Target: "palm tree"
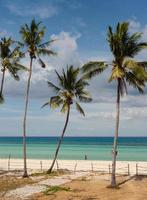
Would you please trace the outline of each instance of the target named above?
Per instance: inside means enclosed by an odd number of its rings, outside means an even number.
[[[115,130],[113,147],[112,154],[112,169],[111,186],[114,187],[116,186],[116,179],[115,175],[116,171],[116,162],[117,150],[118,134],[119,128],[120,106],[120,97],[124,95],[125,92],[127,95],[127,84],[132,86],[137,89],[140,93],[143,93],[143,89],[145,85],[145,81],[147,77],[145,70],[146,62],[138,62],[133,59],[141,50],[147,47],[147,43],[140,42],[141,37],[141,33],[138,33],[130,34],[128,28],[129,30],[129,23],[125,22],[122,23],[118,23],[115,31],[113,33],[112,27],[109,27],[108,32],[108,38],[107,38],[110,48],[110,49],[114,57],[112,63],[102,62],[90,62],[84,65],[83,68],[83,72],[85,73],[85,77],[90,78],[91,78],[103,72],[106,68],[111,67],[111,74],[109,79],[109,83],[110,82],[114,80],[116,83],[117,90],[116,109],[116,125]]]
[[[51,50],[47,48],[51,45],[50,44],[55,40],[46,41],[48,42],[43,42],[43,40],[45,33],[45,27],[41,27],[41,22],[37,23],[34,18],[30,24],[31,25],[26,24],[20,28],[20,33],[22,37],[22,41],[23,45],[26,49],[26,53],[30,54],[29,55],[30,61],[29,74],[27,84],[26,94],[25,109],[24,117],[23,122],[23,150],[24,164],[24,168],[23,177],[28,177],[27,169],[26,156],[26,122],[28,106],[29,96],[30,85],[32,73],[33,61],[37,59],[42,68],[45,68],[45,64],[41,58],[40,56],[45,55],[49,56],[51,55],[55,55],[55,53]]]
[[[45,103],[43,106],[43,107],[49,105],[52,107],[50,108],[57,108],[61,106],[61,112],[65,113],[66,111],[66,119],[64,127],[56,149],[53,161],[50,168],[49,167],[48,173],[51,173],[58,155],[59,150],[68,124],[71,106],[74,102],[78,112],[85,116],[85,114],[82,108],[78,102],[85,102],[83,103],[89,102],[92,100],[89,93],[85,90],[85,86],[87,86],[89,85],[87,81],[82,78],[84,77],[80,76],[80,68],[75,68],[72,66],[67,67],[66,72],[63,68],[62,74],[60,74],[56,71],[55,70],[57,77],[58,81],[58,85],[57,86],[51,82],[49,80],[48,85],[48,86],[52,88],[56,92],[56,96],[51,97],[49,102]]]
[[[12,75],[15,80],[19,80],[18,71],[21,70],[26,70],[28,69],[19,63],[19,62],[22,57],[23,57],[23,53],[20,50],[20,46],[14,41],[9,37],[10,38],[3,37],[5,38],[1,38],[0,43],[0,58],[1,66],[2,76],[0,92],[0,103],[2,103],[4,102],[3,91],[5,76],[5,72],[7,71]]]

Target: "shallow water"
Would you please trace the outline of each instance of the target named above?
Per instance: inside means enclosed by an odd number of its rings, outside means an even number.
[[[111,160],[111,154],[113,141],[113,137],[65,137],[60,150],[59,154],[58,159],[79,160],[83,160],[86,154],[89,160]],[[147,161],[147,137],[120,137],[118,144],[118,155],[117,160],[143,161]],[[27,137],[27,152],[28,158],[41,159],[50,159],[53,157],[56,146],[57,145],[58,137]],[[0,158],[8,158],[10,153],[12,158],[22,158],[22,137],[0,137]]]

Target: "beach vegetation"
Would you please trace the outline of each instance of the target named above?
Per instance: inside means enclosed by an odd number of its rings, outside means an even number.
[[[52,195],[57,192],[60,191],[71,191],[70,187],[56,186],[49,186],[43,193],[46,195]]]
[[[28,69],[20,63],[20,59],[23,58],[24,54],[22,53],[20,49],[20,45],[15,41],[12,38],[8,37],[10,38],[2,37],[0,41],[0,57],[1,69],[2,75],[0,91],[0,103],[3,103],[4,101],[3,92],[4,84],[6,73],[7,72],[16,80],[18,81],[20,78],[18,74],[19,71],[24,70],[26,71]]]

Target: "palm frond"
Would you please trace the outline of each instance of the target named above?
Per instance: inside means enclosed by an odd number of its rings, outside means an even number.
[[[48,41],[39,45],[38,46],[38,47],[43,48],[49,47],[50,45],[56,41],[60,40],[58,39],[54,39],[49,41]]]
[[[18,70],[17,70],[13,64],[9,64],[9,66],[7,68],[10,74],[15,80],[19,81],[20,79],[17,73]]]
[[[78,112],[84,116],[85,116],[84,110],[82,108],[79,103],[76,102],[76,108]]]
[[[42,48],[40,48],[37,50],[38,54],[39,55],[48,56],[52,55],[56,55],[58,54],[53,51],[48,49]]]
[[[77,99],[79,102],[83,102],[87,103],[92,101],[92,99],[90,95],[86,89],[85,91],[85,87],[90,84],[88,84],[87,80],[84,79],[82,74],[82,77],[80,73],[81,72],[79,67],[76,67],[76,68],[71,65],[72,66],[67,66],[67,68],[62,70],[61,74],[60,74],[55,70],[57,77],[58,84],[56,85],[54,84],[50,81],[48,81],[48,86],[54,89],[57,94],[57,96],[54,96],[50,98],[50,104],[52,108],[57,108],[62,105],[61,112],[66,112],[69,106],[73,104]],[[81,113],[83,114],[85,112],[80,109],[80,105],[76,105]]]
[[[61,90],[61,88],[60,88],[51,82],[49,81],[47,82],[49,87],[50,87],[56,92],[62,91]]]
[[[68,102],[64,102],[64,103],[61,109],[61,112],[64,113],[68,110],[68,106],[70,106],[66,103]]]
[[[15,68],[18,72],[20,70],[25,71],[29,71],[29,69],[23,65],[19,63],[15,63],[12,65],[14,69]]]
[[[92,61],[88,63],[84,65],[83,65],[82,69],[84,74],[83,77],[85,79],[90,79],[103,72],[108,66],[105,62],[92,62]]]
[[[130,85],[137,89],[139,89],[137,90],[141,93],[144,93],[144,88],[145,84],[144,81],[139,80],[141,79],[138,79],[136,75],[131,72],[127,72],[126,75],[126,80],[129,84]]]
[[[141,61],[143,62],[138,62],[138,66],[139,65],[145,69],[146,71],[147,67],[147,61]]]
[[[63,99],[59,96],[54,96],[50,98],[50,104],[51,108],[55,109],[62,105],[63,103]]]
[[[25,25],[21,27],[20,31],[20,35],[21,33],[23,43],[31,57],[34,58],[35,58],[40,55],[56,55],[54,54],[56,53],[51,50],[45,48],[49,45],[49,44],[53,42],[53,40],[46,42],[42,43],[45,32],[46,27],[41,26],[41,22],[38,22],[38,23],[34,20],[32,20],[30,24],[25,24]]]
[[[43,108],[47,106],[50,106],[50,101],[45,103],[40,107]]]
[[[108,82],[112,82],[110,81],[120,79],[124,78],[125,74],[124,69],[123,68],[118,66],[119,65],[117,65],[113,67],[112,72],[108,81]]]
[[[107,65],[105,62],[101,61],[100,62],[96,61],[91,61],[87,63],[82,66],[81,68],[84,73],[89,72],[95,70],[99,70],[99,74],[100,73],[102,72],[106,69]]]
[[[82,94],[84,95],[80,94],[82,95],[78,95],[78,99],[82,102],[84,103],[88,103],[92,101],[92,98],[90,96],[86,95]]]
[[[46,66],[42,59],[39,57],[38,62],[42,68],[45,68]]]

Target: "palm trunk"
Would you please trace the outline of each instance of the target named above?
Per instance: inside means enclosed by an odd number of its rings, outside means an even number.
[[[112,172],[111,181],[111,185],[112,187],[116,187],[116,163],[117,149],[118,133],[119,128],[119,124],[120,108],[120,88],[119,90],[120,86],[120,80],[118,80],[117,90],[117,94],[116,109],[116,125],[114,139],[112,154]]]
[[[5,68],[3,71],[1,83],[0,96],[0,102],[2,103],[4,101],[3,94],[3,89],[5,76]]]
[[[25,106],[25,110],[23,122],[23,152],[24,166],[24,170],[23,175],[24,179],[26,177],[28,177],[27,168],[27,163],[26,158],[27,160],[26,151],[26,122],[27,114],[28,106],[29,96],[30,84],[32,72],[32,68],[33,58],[31,58],[30,63],[30,68],[28,80],[27,85],[26,97]]]
[[[66,118],[66,120],[63,130],[61,137],[60,137],[58,145],[55,153],[53,161],[51,165],[51,166],[47,172],[47,173],[51,173],[53,169],[55,162],[57,158],[58,154],[62,141],[62,140],[64,136],[64,134],[66,130],[69,119],[70,110],[70,106],[69,104]]]

